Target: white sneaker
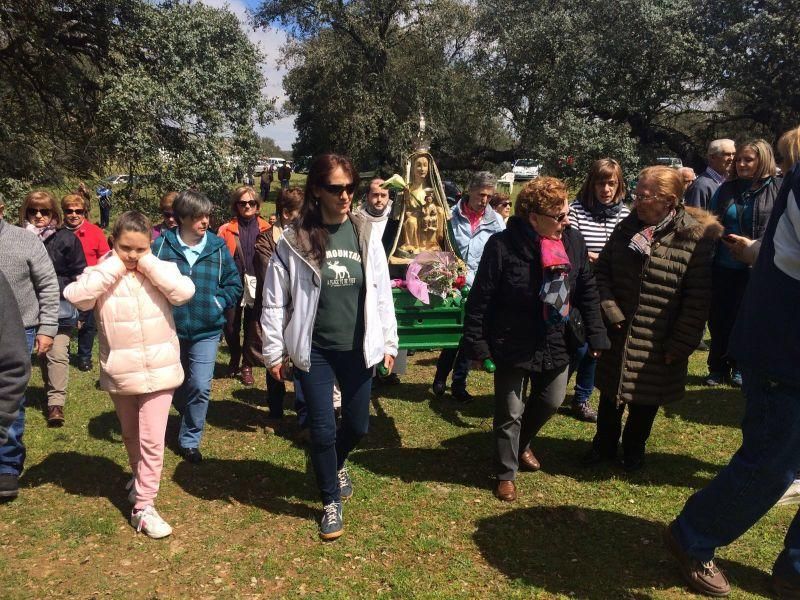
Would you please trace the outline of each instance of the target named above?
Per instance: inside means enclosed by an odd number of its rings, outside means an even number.
[[[126,484],[125,488],[128,492],[128,500],[130,504],[136,504],[136,496],[137,494],[135,486],[135,477],[132,477]]]
[[[168,536],[172,533],[172,529],[170,525],[163,520],[152,505],[148,505],[143,509],[134,513],[132,512],[130,520],[132,526],[139,532],[143,532],[148,536],[154,539],[159,539]]]
[[[800,504],[800,480],[795,479],[793,482],[776,504],[776,506],[783,506],[795,504]]]

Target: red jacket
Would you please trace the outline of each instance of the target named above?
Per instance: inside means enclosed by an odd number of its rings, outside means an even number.
[[[85,255],[87,266],[95,266],[98,262],[99,258],[108,253],[110,249],[105,234],[101,228],[85,219],[81,225],[73,232],[79,240]]]

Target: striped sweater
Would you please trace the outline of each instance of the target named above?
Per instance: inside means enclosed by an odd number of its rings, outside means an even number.
[[[608,219],[596,220],[588,210],[578,200],[574,200],[569,207],[569,217],[571,226],[581,233],[586,243],[587,251],[598,253],[602,250],[617,224],[630,214],[630,209],[623,204],[618,214]]]

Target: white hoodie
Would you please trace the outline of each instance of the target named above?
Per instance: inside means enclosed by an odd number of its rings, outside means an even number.
[[[295,367],[307,372],[310,368],[310,355],[314,325],[322,282],[318,263],[308,248],[301,243],[294,225],[286,228],[269,263],[264,284],[261,321],[263,332],[263,356],[267,368],[277,365],[288,355]],[[372,234],[371,224],[361,215],[351,213],[350,218],[355,227],[363,259],[366,291],[364,302],[365,335],[363,348],[366,367],[371,367],[383,361],[385,354],[397,356],[398,337],[387,263],[380,237]]]

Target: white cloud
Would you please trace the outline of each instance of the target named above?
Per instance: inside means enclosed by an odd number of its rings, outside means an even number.
[[[257,45],[265,56],[262,69],[266,79],[266,84],[262,89],[262,93],[269,98],[276,98],[277,107],[280,108],[286,99],[282,84],[285,69],[279,67],[280,49],[286,40],[286,33],[278,29],[254,29],[249,22],[246,3],[241,0],[201,0],[204,4],[216,8],[226,8],[238,17],[243,31],[251,41]],[[264,127],[257,125],[256,130],[259,135],[266,136],[273,138],[281,149],[289,150],[296,137],[296,132],[293,125],[293,117],[276,120]]]

